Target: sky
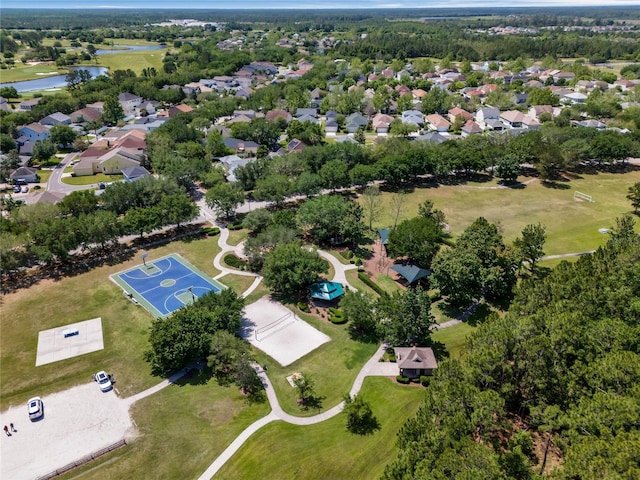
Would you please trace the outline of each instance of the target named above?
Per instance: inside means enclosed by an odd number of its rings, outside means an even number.
[[[481,7],[533,7],[556,6],[640,6],[640,0],[520,0],[516,2],[511,0],[371,0],[364,2],[360,0],[260,0],[144,0],[32,0],[28,2],[21,0],[0,0],[0,8],[61,8],[96,9],[100,8],[121,9],[277,9],[331,9],[394,8],[458,8]]]

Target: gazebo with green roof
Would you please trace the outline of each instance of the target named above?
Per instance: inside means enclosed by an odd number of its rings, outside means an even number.
[[[411,284],[420,279],[426,277],[431,274],[431,271],[427,269],[421,268],[415,265],[408,264],[406,265],[394,265],[389,268],[395,271],[404,278],[410,284]]]
[[[320,300],[328,301],[332,301],[344,295],[344,290],[342,285],[337,282],[324,281],[310,285],[310,294],[312,298]]]

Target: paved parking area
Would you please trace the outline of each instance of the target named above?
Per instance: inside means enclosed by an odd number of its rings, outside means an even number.
[[[8,437],[0,431],[0,478],[14,480],[33,479],[51,472],[58,468],[117,442],[122,439],[135,437],[135,429],[129,414],[130,401],[118,397],[114,390],[102,393],[95,381],[58,393],[41,397],[44,405],[44,417],[38,421],[31,422],[28,417],[26,404],[12,407],[0,414],[0,427],[13,422],[17,432]]]

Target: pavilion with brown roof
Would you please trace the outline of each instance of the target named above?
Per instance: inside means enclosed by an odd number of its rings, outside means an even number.
[[[396,359],[400,374],[408,378],[416,378],[422,376],[428,376],[433,375],[433,371],[439,367],[432,349],[428,347],[414,347],[398,347],[394,348]]]

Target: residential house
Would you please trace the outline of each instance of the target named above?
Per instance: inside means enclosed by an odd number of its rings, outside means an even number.
[[[475,122],[469,118],[461,129],[461,133],[462,137],[466,137],[470,135],[477,134],[481,134],[482,130],[479,125]]]
[[[19,141],[21,143],[25,143],[28,141],[34,142],[44,140],[49,137],[49,127],[35,122],[28,125],[24,126],[18,128],[18,132],[20,136]]]
[[[265,119],[268,121],[275,121],[279,119],[283,119],[287,124],[291,122],[292,118],[291,114],[285,110],[281,109],[275,109],[271,110],[265,114]]]
[[[298,108],[296,111],[295,117],[298,119],[301,117],[306,116],[317,117],[317,108]]]
[[[0,96],[0,111],[11,111],[11,107],[9,103],[5,98]]]
[[[292,139],[287,145],[287,152],[291,153],[292,152],[299,152],[303,150],[308,146],[301,141],[302,140],[296,139]]]
[[[435,131],[441,133],[447,132],[451,126],[451,123],[442,116],[438,114],[432,114],[425,117],[427,122],[430,129]]]
[[[144,160],[146,148],[145,136],[147,132],[136,130],[127,130],[120,129],[107,132],[103,138],[96,142],[88,149],[78,155],[78,162],[73,167],[73,173],[77,176],[93,175],[97,173],[114,174],[119,174],[126,168],[139,165]]]
[[[519,128],[523,126],[522,124],[524,116],[521,112],[513,110],[508,111],[500,113],[500,119],[504,124],[510,128]]]
[[[62,201],[66,197],[65,193],[59,192],[54,192],[47,190],[42,190],[36,191],[32,195],[31,202],[40,204],[41,203],[46,203],[55,205]]]
[[[10,172],[10,180],[14,183],[36,183],[39,181],[38,174],[38,169],[24,166],[22,166]]]
[[[56,112],[45,117],[41,119],[39,123],[43,125],[53,126],[58,125],[70,125],[72,122],[70,116],[64,114],[60,112]]]
[[[463,118],[465,122],[472,119],[473,115],[469,112],[461,108],[457,107],[453,107],[448,111],[447,115],[448,119],[453,125],[459,116]]]
[[[568,103],[576,104],[580,104],[585,102],[588,97],[588,96],[582,93],[578,92],[570,92],[572,93],[565,94],[562,98],[562,100]]]
[[[522,127],[528,130],[538,130],[540,127],[540,122],[536,119],[527,115],[524,115],[522,119]]]
[[[98,111],[102,114],[103,112],[104,102],[99,101],[91,104],[87,104],[85,108],[89,108],[94,109]]]
[[[135,165],[122,169],[122,173],[124,177],[125,182],[130,183],[141,179],[145,177],[150,175],[150,172],[143,167],[139,165]]]
[[[424,119],[423,115],[421,111],[413,110],[407,110],[402,112],[401,117],[402,122],[410,125],[414,125],[419,128],[422,128],[424,125]]]
[[[361,114],[357,112],[354,112],[345,119],[345,127],[348,133],[353,133],[357,132],[361,128],[366,129],[368,125],[369,120]]]
[[[606,128],[606,124],[597,120],[592,119],[588,119],[590,120],[579,121],[575,123],[575,125],[587,128],[593,128],[599,130],[603,130]]]
[[[233,138],[227,137],[229,138],[223,138],[223,142],[225,146],[229,149],[233,151],[238,155],[255,156],[259,147],[258,143],[248,140],[244,140]]]
[[[73,112],[69,115],[72,123],[80,124],[85,123],[98,121],[101,115],[101,112],[94,108],[87,107],[80,109]]]
[[[484,130],[486,130],[488,125],[486,121],[491,120],[499,121],[500,116],[500,112],[498,108],[492,107],[485,107],[477,110],[475,114],[475,120],[478,124]]]
[[[415,100],[422,100],[423,98],[427,93],[425,90],[421,89],[414,89],[413,91],[412,89],[412,94]]]
[[[427,141],[434,144],[440,144],[450,139],[444,136],[437,132],[433,131],[427,133],[423,135],[419,135],[414,137],[410,137],[417,141]]]
[[[334,119],[330,119],[325,122],[324,128],[326,133],[329,134],[334,135],[338,132],[339,126],[338,122]]]
[[[319,124],[320,120],[315,116],[313,115],[305,114],[300,116],[296,117],[296,120],[302,123],[307,122],[309,122],[313,124]]]
[[[316,88],[311,91],[311,97],[310,106],[314,108],[319,108],[322,99],[321,96],[321,90],[318,88]]]
[[[143,102],[143,97],[138,96],[131,93],[125,92],[118,95],[118,100],[122,107],[125,114],[130,114],[134,112],[136,108]]]
[[[134,152],[122,147],[118,147],[109,151],[100,157],[98,163],[98,167],[100,172],[107,175],[121,174],[123,170],[129,167],[139,166],[143,159],[143,155]]]
[[[376,133],[381,134],[388,134],[390,126],[394,119],[392,116],[381,113],[377,113],[372,119],[372,126]]]
[[[395,347],[394,350],[397,365],[399,369],[399,375],[411,378],[418,378],[421,376],[428,376],[433,375],[434,371],[438,366],[435,356],[432,349],[428,347],[414,347]]]
[[[184,104],[180,104],[173,106],[168,109],[168,118],[172,118],[179,114],[184,113],[189,113],[193,112],[193,108],[191,106]]]
[[[19,104],[19,109],[23,111],[29,111],[31,110],[41,101],[42,97],[37,97],[23,101]]]
[[[539,120],[540,115],[547,113],[550,115],[553,115],[554,107],[550,105],[537,105],[531,106],[528,110],[527,115],[532,118]]]
[[[153,100],[144,100],[137,108],[137,114],[141,116],[146,112],[147,115],[154,115],[160,107],[160,102]]]
[[[221,157],[218,159],[225,169],[226,173],[226,179],[230,182],[236,182],[235,171],[238,167],[242,167],[255,160],[255,158],[242,158],[237,155],[229,155],[227,156]]]

